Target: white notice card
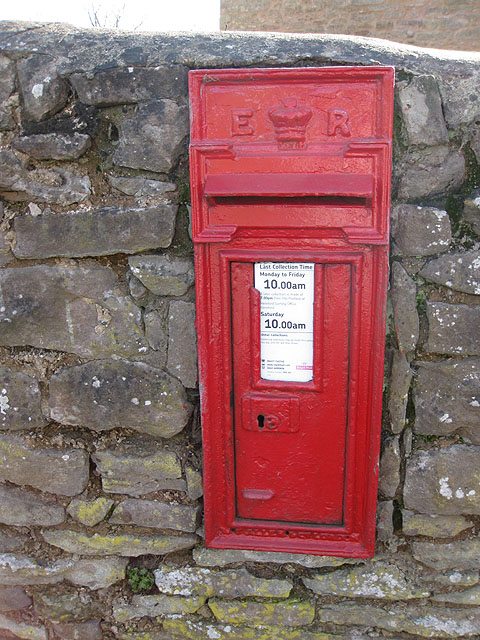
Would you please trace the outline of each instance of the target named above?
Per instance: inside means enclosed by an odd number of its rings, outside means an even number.
[[[260,292],[261,300],[260,311],[261,333],[261,378],[268,380],[307,382],[313,380],[313,312],[314,290],[314,263],[289,263],[267,262],[265,263],[255,263],[255,288]]]

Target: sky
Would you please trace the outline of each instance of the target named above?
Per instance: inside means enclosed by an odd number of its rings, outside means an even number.
[[[113,27],[115,16],[120,15],[119,28],[125,30],[148,31],[219,31],[220,0],[22,0],[17,0],[13,2],[3,1],[0,8],[0,20],[15,20],[49,22],[65,22],[78,27],[91,27],[90,14],[96,13],[102,26]]]

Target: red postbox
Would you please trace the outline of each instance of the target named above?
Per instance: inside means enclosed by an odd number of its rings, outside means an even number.
[[[336,67],[332,68],[209,70],[190,71],[192,223],[196,265],[197,317],[204,458],[205,527],[207,546],[363,557],[373,555],[381,414],[387,274],[394,71],[385,67]]]

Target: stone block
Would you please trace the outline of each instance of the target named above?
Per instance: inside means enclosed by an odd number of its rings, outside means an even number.
[[[0,484],[0,523],[15,526],[50,526],[61,524],[65,519],[65,509],[53,497],[47,498],[37,495],[16,487],[12,487]]]
[[[9,99],[15,88],[15,63],[5,56],[0,55],[0,131],[9,129],[15,127],[15,122],[12,116],[12,108],[9,103]]]
[[[467,358],[460,361],[434,362],[419,362],[414,395],[416,418],[414,428],[415,432],[424,435],[435,435],[442,436],[457,432],[463,437],[475,444],[480,446],[480,360],[476,358]]]
[[[197,347],[195,323],[195,305],[192,303],[180,301],[171,301],[169,305],[169,316],[168,318],[169,334],[167,368],[170,373],[176,377],[188,388],[194,388],[197,384]]]
[[[87,151],[91,144],[90,136],[86,134],[76,133],[69,135],[57,133],[47,133],[18,137],[11,143],[14,148],[39,160],[74,160],[80,158]]]
[[[32,585],[55,584],[63,581],[66,573],[74,566],[75,562],[73,558],[62,558],[49,563],[42,563],[31,557],[21,554],[4,553],[0,555],[0,585]]]
[[[446,212],[432,207],[423,207],[406,204],[402,204],[392,207],[391,233],[395,244],[393,251],[408,256],[423,256],[434,255],[448,250],[452,238],[450,220]]]
[[[394,509],[392,501],[384,501],[377,504],[377,541],[385,542],[391,539],[394,535],[393,520],[393,513]]]
[[[160,447],[158,442],[150,438],[135,437],[127,439],[112,449],[98,450],[91,456],[102,478],[102,484],[104,491],[111,493],[124,494],[135,496],[143,495],[163,489],[175,489],[182,490],[186,489],[185,481],[181,479],[182,475],[180,461],[176,453]]]
[[[428,341],[424,350],[435,353],[458,355],[480,355],[480,334],[478,330],[480,323],[480,306],[468,306],[464,304],[450,304],[439,302],[427,302],[427,315],[429,327]]]
[[[302,578],[304,585],[309,589],[322,596],[329,595],[348,597],[357,597],[374,598],[384,600],[406,600],[429,597],[430,593],[424,589],[415,587],[411,582],[411,578],[405,574],[394,564],[378,561],[372,561],[359,566],[343,569],[338,569],[332,573],[315,575],[309,578]]]
[[[41,412],[41,395],[37,379],[22,372],[0,366],[0,429],[16,430],[33,429],[44,426],[47,422]]]
[[[478,94],[478,88],[480,81],[480,73],[475,69],[463,74],[451,73],[439,74],[438,78],[439,82],[439,89],[443,99],[444,113],[447,124],[453,129],[463,125],[467,125],[479,118],[480,114],[480,106],[477,98]]]
[[[179,550],[192,548],[197,543],[197,537],[193,535],[180,535],[176,536],[160,535],[153,536],[124,534],[114,535],[105,535],[95,534],[91,537],[76,531],[56,529],[58,530],[44,530],[41,534],[47,543],[60,548],[70,553],[81,555],[116,555],[128,557],[136,557],[142,555],[163,555]]]
[[[442,593],[432,597],[432,601],[458,605],[468,605],[477,607],[480,606],[480,586],[477,585],[472,588],[460,592],[452,593]]]
[[[405,426],[406,422],[406,412],[408,400],[408,395],[413,374],[405,355],[395,350],[393,357],[388,399],[388,408],[390,416],[390,429],[393,433],[397,434],[401,432]]]
[[[195,613],[206,601],[206,597],[187,597],[160,595],[134,595],[130,604],[122,600],[116,600],[113,604],[113,617],[117,622],[122,623],[138,618],[147,617],[158,617],[167,615]]]
[[[160,592],[168,595],[195,596],[234,598],[252,597],[259,598],[288,598],[293,585],[290,581],[281,579],[268,579],[258,578],[248,573],[246,568],[217,570],[205,568],[192,567],[174,568],[162,566],[154,571],[156,585]]]
[[[64,107],[68,99],[68,84],[58,75],[55,61],[47,56],[34,54],[18,61],[17,66],[18,78],[23,101],[24,116],[26,120],[39,121],[56,113]]]
[[[391,287],[391,295],[395,329],[400,352],[406,354],[412,354],[415,350],[419,335],[419,321],[416,298],[416,285],[399,262],[394,262],[392,266]]]
[[[4,586],[0,588],[0,612],[16,611],[27,608],[31,605],[32,599],[28,596],[23,588],[19,586]]]
[[[258,625],[271,625],[285,627],[296,627],[310,625],[315,615],[315,608],[312,601],[296,599],[265,603],[252,601],[239,601],[210,599],[208,605],[214,614],[216,619],[224,623],[237,624],[254,627]]]
[[[407,132],[409,145],[424,145],[429,146],[449,143],[448,133],[443,115],[441,100],[437,84],[433,76],[414,76],[410,82],[401,82],[397,84],[397,94],[403,121]]]
[[[67,169],[58,167],[39,167],[28,170],[26,161],[22,162],[11,150],[4,149],[0,151],[0,191],[4,200],[19,201],[31,201],[55,203],[64,206],[84,201],[91,194],[91,183],[89,177],[81,175]]]
[[[96,618],[100,618],[103,614],[102,605],[98,602],[94,601],[90,595],[84,592],[81,593],[71,588],[60,593],[56,587],[50,587],[34,595],[34,604],[36,613],[51,622],[66,622],[86,620]]]
[[[30,640],[47,640],[48,637],[46,628],[42,625],[35,625],[25,622],[19,622],[12,620],[0,613],[0,630],[6,631],[11,633],[18,638],[24,638]]]
[[[402,510],[402,517],[403,523],[402,530],[405,535],[414,536],[418,535],[436,538],[445,538],[454,537],[463,531],[473,526],[473,522],[462,516],[447,516],[424,514],[417,514],[408,510]]]
[[[91,211],[80,211],[57,214],[45,214],[38,216],[19,216],[14,219],[16,238],[14,253],[17,258],[45,258],[58,256],[69,257],[82,257],[125,253],[129,254],[148,249],[170,246],[173,236],[177,206],[162,204],[154,207],[144,208],[127,208],[121,209],[112,207]]]
[[[164,301],[164,309],[150,311],[144,314],[145,334],[147,340],[151,348],[158,352],[160,358],[160,362],[164,365],[166,364],[168,348],[167,317],[168,311],[168,303]]]
[[[158,100],[160,98],[172,98],[183,97],[187,92],[187,68],[180,65],[167,66],[146,67],[132,66],[98,71],[93,74],[85,74],[75,73],[70,76],[70,80],[77,93],[79,98],[83,103],[101,107]]]
[[[480,447],[459,444],[440,449],[420,450],[413,454],[407,462],[404,492],[404,503],[407,508],[423,513],[446,515],[480,514],[480,478],[477,471],[480,464]]]
[[[102,557],[84,558],[79,560],[69,569],[65,572],[65,579],[75,585],[85,587],[94,590],[107,588],[112,585],[117,583],[125,578],[128,558],[115,557]]]
[[[436,640],[443,638],[456,638],[477,634],[480,627],[480,614],[468,612],[463,609],[448,609],[441,607],[418,606],[405,609],[404,607],[389,607],[388,610],[368,605],[363,605],[347,602],[337,604],[328,604],[320,606],[318,617],[323,622],[331,622],[339,625],[369,627],[374,627],[394,633],[406,633]]]
[[[86,487],[89,477],[89,457],[87,451],[76,449],[37,449],[32,447],[27,440],[23,440],[20,436],[3,434],[0,439],[0,482],[6,481],[20,485],[25,484],[49,493],[71,496],[81,493]]]
[[[76,622],[54,623],[53,622],[52,627],[55,637],[61,640],[103,640],[104,637],[100,623],[100,620],[91,620],[84,622]]]
[[[49,400],[51,417],[59,423],[73,425],[82,425],[97,431],[101,431],[121,427],[129,428],[158,437],[168,438],[182,430],[187,423],[191,412],[183,385],[163,371],[143,363],[120,360],[100,360],[89,362],[83,365],[65,368],[51,378],[49,390]]]
[[[296,564],[308,568],[337,567],[346,564],[355,564],[361,561],[354,558],[340,558],[325,556],[318,556],[292,553],[270,552],[247,550],[235,550],[211,549],[198,547],[193,550],[193,557],[197,565],[210,567],[211,566],[226,566],[231,564],[248,562],[278,564]]]
[[[478,235],[480,235],[480,188],[471,194],[464,202],[463,219],[471,225],[473,231]],[[480,134],[479,137],[479,143],[477,157],[478,162],[480,163]]]
[[[107,177],[111,186],[126,195],[130,195],[137,198],[144,197],[153,198],[176,190],[176,185],[170,182],[157,180],[153,180],[142,177],[133,177],[115,176],[111,175]]]
[[[185,473],[187,485],[187,491],[188,495],[191,500],[196,500],[200,498],[203,494],[202,476],[200,472],[196,470],[192,467],[186,464],[185,469]]]
[[[166,296],[180,296],[186,293],[194,282],[194,272],[192,260],[188,259],[171,257],[167,255],[142,255],[129,258],[129,265],[132,272],[136,278],[140,280],[145,287],[155,295]]]
[[[450,288],[467,293],[476,295],[480,295],[480,251],[468,251],[463,253],[447,254],[442,256],[427,263],[419,273],[425,279]]]
[[[168,98],[138,105],[136,113],[124,119],[120,124],[120,134],[119,143],[113,155],[113,161],[117,166],[121,166],[158,172],[170,172],[178,160],[184,146],[184,142],[188,132],[188,110],[186,106],[180,106]]]
[[[6,232],[0,231],[0,268],[2,268],[8,264],[14,258],[13,254],[11,250],[10,243]],[[0,202],[0,221],[2,217],[2,207]]]
[[[428,199],[458,190],[461,186],[465,178],[465,158],[459,151],[453,150],[446,146],[433,146],[422,149],[415,149],[407,152],[399,161],[396,166],[396,177],[398,184],[398,198],[403,201],[414,201]]]
[[[130,357],[145,353],[148,347],[144,337],[140,311],[133,301],[118,288],[118,279],[112,268],[100,266],[75,266],[69,265],[41,265],[3,269],[0,273],[0,285],[2,289],[4,302],[0,310],[1,331],[0,344],[7,346],[28,345],[41,348],[61,350],[88,358],[101,358],[113,355]]]
[[[108,521],[113,524],[133,524],[148,528],[169,529],[187,532],[193,532],[197,529],[199,516],[199,508],[190,505],[172,504],[155,500],[145,500],[130,498],[119,503]]]
[[[459,587],[469,587],[478,584],[480,579],[478,570],[461,571],[452,570],[448,570],[441,572],[434,571],[432,568],[428,573],[426,569],[423,569],[423,573],[419,575],[419,581],[424,584],[436,590],[440,587],[458,588]]]
[[[480,540],[478,537],[469,539],[456,541],[442,544],[438,544],[427,542],[412,542],[412,552],[415,559],[427,566],[438,571],[449,569],[455,569],[456,571],[469,570],[478,571],[478,560],[480,556]]]
[[[28,539],[26,535],[21,534],[17,532],[6,532],[0,531],[0,554],[12,552],[21,550],[24,546]]]
[[[398,437],[387,439],[383,446],[383,451],[380,458],[379,477],[379,492],[386,498],[393,498],[395,495],[400,482],[400,471],[401,457]]]
[[[92,527],[104,520],[114,503],[112,499],[104,497],[99,497],[93,500],[84,499],[79,497],[71,501],[67,508],[67,513],[75,520],[88,527]]]

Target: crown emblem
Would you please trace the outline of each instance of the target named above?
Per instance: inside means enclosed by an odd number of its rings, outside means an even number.
[[[270,109],[268,113],[269,118],[274,124],[277,141],[280,149],[300,149],[304,147],[306,136],[306,128],[312,116],[312,108],[302,105],[297,105],[297,98],[286,98],[282,100],[283,106],[277,106]]]

